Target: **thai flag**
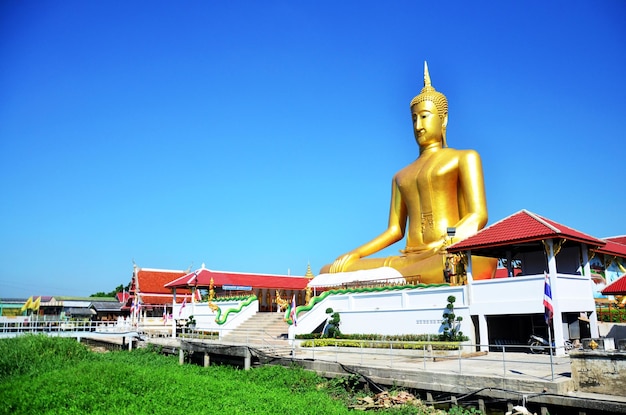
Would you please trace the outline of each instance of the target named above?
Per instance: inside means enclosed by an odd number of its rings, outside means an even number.
[[[554,313],[554,309],[552,301],[552,297],[550,281],[548,274],[544,273],[545,274],[544,293],[544,297],[543,302],[545,309],[545,322],[549,325],[553,317]]]
[[[184,298],[184,299],[179,310],[179,317],[181,316],[182,312],[182,311],[186,306],[186,298]]]
[[[165,305],[164,304],[163,313],[163,318],[162,316],[164,324],[166,324],[167,320],[167,309]]]
[[[136,313],[137,307],[136,299],[133,299],[130,310],[132,316],[133,315]]]
[[[296,298],[294,293],[291,304],[290,317],[292,321],[294,326],[297,326],[296,311]]]

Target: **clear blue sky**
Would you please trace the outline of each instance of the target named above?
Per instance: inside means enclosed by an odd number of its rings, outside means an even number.
[[[363,1],[43,1],[31,2],[4,0],[0,4],[0,297],[26,297],[32,295],[87,295],[130,282],[133,260],[141,267],[175,269],[206,267],[217,270],[303,275],[309,262],[314,270],[373,237],[386,228],[392,175],[419,155],[411,130],[409,102],[421,90],[423,61],[427,59],[434,87],[449,97],[448,143],[451,147],[477,150],[482,156],[491,224],[524,208],[597,237],[625,234],[626,1],[493,1],[489,2]],[[405,246],[403,242],[385,252],[394,253]]]

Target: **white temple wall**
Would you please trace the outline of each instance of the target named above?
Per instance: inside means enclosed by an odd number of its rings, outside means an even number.
[[[188,319],[192,314],[196,322],[196,330],[217,331],[220,333],[220,337],[230,332],[240,325],[259,311],[259,302],[256,300],[244,307],[238,312],[230,312],[225,323],[220,325],[215,320],[218,314],[210,309],[207,302],[188,304],[183,308],[180,318],[178,315],[180,308],[180,303],[174,309],[176,319]],[[244,301],[221,301],[216,303],[221,308],[222,316],[230,309],[238,310],[241,305]]]
[[[466,286],[420,289],[409,289],[393,291],[335,294],[327,297],[310,311],[297,317],[297,327],[291,326],[289,331],[290,339],[297,334],[310,333],[314,330],[329,317],[325,312],[327,308],[332,308],[334,312],[339,312],[341,319],[340,330],[346,334],[367,334],[372,333],[386,335],[419,334],[428,334],[437,335],[442,332],[443,313],[448,303],[447,298],[451,295],[455,297],[454,309],[455,315],[463,317],[460,330],[472,340],[474,331],[467,303]]]
[[[474,281],[471,288],[472,298],[470,309],[472,315],[529,314],[539,314],[544,313],[543,298],[545,274],[538,274],[511,278]],[[595,311],[595,305],[592,292],[592,283],[590,278],[578,275],[567,275],[558,273],[557,282],[552,288],[553,302],[560,312],[579,312],[583,311],[590,312]]]

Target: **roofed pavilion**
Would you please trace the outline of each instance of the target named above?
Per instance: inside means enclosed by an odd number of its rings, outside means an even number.
[[[611,252],[619,248],[604,240],[599,239],[526,210],[522,210],[485,228],[474,235],[450,246],[447,251],[452,254],[464,253],[468,259],[467,270],[468,294],[470,306],[476,313],[481,333],[481,344],[487,342],[487,332],[495,330],[488,328],[487,319],[490,315],[524,314],[529,310],[536,310],[543,298],[543,291],[523,294],[519,291],[522,287],[515,284],[499,285],[499,295],[508,298],[504,303],[501,299],[487,297],[481,298],[479,292],[485,291],[487,285],[506,280],[514,281],[523,279],[518,277],[541,278],[545,274],[551,286],[554,303],[554,315],[553,320],[554,338],[557,344],[566,338],[571,338],[564,332],[577,327],[579,316],[590,323],[590,333],[597,333],[597,317],[592,292],[590,259],[598,253]],[[471,269],[471,255],[477,255],[504,259],[510,278],[494,280],[473,281]],[[513,262],[521,268],[521,274],[513,275]]]

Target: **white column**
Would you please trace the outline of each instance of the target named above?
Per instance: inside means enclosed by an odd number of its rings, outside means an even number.
[[[548,271],[551,289],[554,312],[552,323],[554,331],[554,341],[556,348],[556,356],[565,356],[564,343],[563,320],[559,301],[560,294],[559,293],[557,277],[556,257],[554,254],[554,247],[552,239],[548,239],[547,242],[549,248],[548,257]]]
[[[582,244],[581,247],[583,264],[581,264],[583,269],[583,273],[589,280],[590,294],[593,298],[593,282],[591,279],[591,274],[590,263],[588,253],[588,247],[586,244]],[[588,317],[589,318],[591,337],[594,338],[599,338],[599,330],[598,326],[596,309],[595,308],[595,303],[594,306],[590,313]]]
[[[472,267],[472,263],[471,250],[467,252],[467,260],[468,262],[466,271],[467,281],[468,304],[470,306],[473,302],[473,292],[472,288],[473,280]]]
[[[173,288],[173,294],[172,313],[172,319],[171,323],[172,327],[171,326],[172,332],[172,338],[176,338],[176,320],[175,316],[176,296],[176,288]]]
[[[488,343],[489,345],[488,331],[488,327],[486,317],[484,314],[479,314],[478,317],[479,331],[479,335],[480,351],[485,351],[485,352],[489,350]]]

